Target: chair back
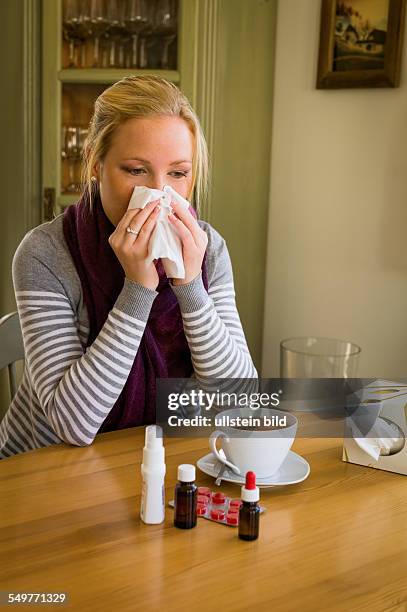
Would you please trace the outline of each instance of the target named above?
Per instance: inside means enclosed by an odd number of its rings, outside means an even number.
[[[0,370],[8,366],[10,398],[13,399],[17,389],[15,362],[24,360],[24,347],[19,317],[17,312],[12,312],[0,318]]]

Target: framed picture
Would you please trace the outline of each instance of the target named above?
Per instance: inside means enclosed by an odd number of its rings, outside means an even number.
[[[317,85],[317,89],[336,88],[381,87],[397,87],[399,82],[404,26],[406,0],[322,0],[320,40]]]

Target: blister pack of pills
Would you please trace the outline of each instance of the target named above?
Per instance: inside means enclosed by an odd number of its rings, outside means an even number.
[[[230,526],[237,527],[239,523],[239,511],[242,501],[236,498],[230,498],[220,491],[212,491],[209,487],[198,487],[197,508],[197,514],[198,516],[215,522]],[[174,507],[174,499],[169,502],[170,507]],[[264,508],[260,506],[260,513],[264,512]]]

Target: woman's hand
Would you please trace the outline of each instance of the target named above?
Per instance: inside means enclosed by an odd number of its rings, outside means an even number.
[[[173,285],[182,285],[190,282],[199,275],[208,241],[207,234],[199,225],[193,215],[178,202],[172,201],[171,205],[176,215],[169,213],[168,218],[170,222],[176,229],[181,241],[185,271],[185,279],[173,279]]]
[[[159,214],[160,207],[157,205],[160,200],[156,200],[147,204],[143,209],[132,209],[127,211],[117,225],[115,230],[110,236],[108,241],[123,268],[127,278],[138,283],[151,290],[155,290],[159,283],[159,277],[153,261],[147,265],[146,260],[148,252],[148,244],[157,221]],[[128,227],[138,232],[138,235],[126,232]]]

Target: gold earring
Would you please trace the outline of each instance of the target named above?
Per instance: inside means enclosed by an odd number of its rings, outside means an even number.
[[[97,178],[96,176],[92,176],[91,179],[91,180],[93,183],[97,182]]]

